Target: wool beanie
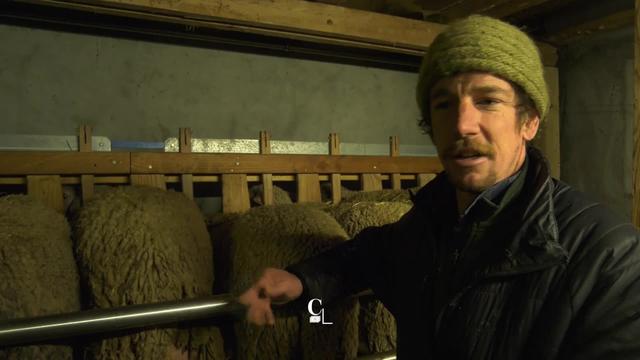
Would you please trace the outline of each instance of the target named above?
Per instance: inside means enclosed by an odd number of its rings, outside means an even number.
[[[535,105],[541,121],[545,120],[549,107],[549,96],[544,77],[543,67],[538,49],[533,40],[515,26],[493,18],[477,15],[473,15],[467,18],[453,23],[437,36],[427,51],[422,62],[416,94],[418,103],[426,124],[430,126],[429,111],[429,95],[431,87],[441,78],[464,72],[473,71],[487,72],[517,84],[529,95]]]

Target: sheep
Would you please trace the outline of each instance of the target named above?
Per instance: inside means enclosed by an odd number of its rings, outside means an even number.
[[[265,205],[263,198],[264,188],[263,184],[252,185],[249,189],[250,197],[250,202],[252,207]],[[292,204],[293,202],[289,193],[285,190],[279,187],[274,185],[272,186],[273,192],[273,205],[282,204]]]
[[[71,312],[80,310],[80,291],[77,267],[74,258],[69,226],[64,216],[29,196],[21,195],[0,196],[0,319],[5,320],[15,318],[30,317]],[[70,346],[60,345],[33,345],[28,346],[0,349],[0,359],[71,359],[74,351]]]
[[[397,221],[403,215],[412,207],[409,201],[395,202],[377,202],[363,201],[354,203],[343,202],[326,209],[341,225],[350,237],[354,237],[359,232],[368,226],[378,226]],[[371,297],[360,297],[360,335],[362,343],[360,353],[365,354],[388,351],[396,348],[396,329],[395,320],[390,312],[378,301]],[[384,193],[385,196],[392,193]]]
[[[342,200],[344,202],[354,203],[363,201],[386,202],[411,201],[411,193],[417,192],[418,188],[413,188],[411,189],[403,189],[399,190],[387,189],[372,191],[347,191],[343,193]]]
[[[239,294],[248,288],[259,276],[261,271],[267,267],[283,267],[302,260],[347,240],[347,235],[336,221],[316,206],[304,204],[290,204],[259,207],[253,208],[235,219],[229,229],[231,266],[229,284],[232,293]],[[276,323],[274,327],[258,327],[245,322],[238,322],[235,327],[238,347],[237,359],[281,359],[298,358],[309,359],[354,358],[357,353],[357,302],[352,298],[325,308],[325,314],[335,323],[331,325],[309,324],[309,313],[299,314],[286,310],[276,309]]]
[[[182,194],[148,187],[127,187],[111,188],[100,192],[81,209],[75,226],[76,254],[82,274],[81,281],[87,289],[90,305],[99,308],[107,308],[196,297],[211,294],[213,281],[212,248],[203,217],[195,203]],[[99,359],[154,359],[173,358],[224,359],[221,335],[217,327],[187,329],[164,328],[144,331],[130,335],[107,338],[90,344],[85,349],[85,355]]]

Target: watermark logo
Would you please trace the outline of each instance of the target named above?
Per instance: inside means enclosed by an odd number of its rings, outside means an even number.
[[[311,299],[308,303],[308,311],[311,316],[309,318],[309,323],[326,324],[333,324],[333,322],[326,322],[324,316],[324,310],[322,307],[322,300],[317,298],[313,298],[315,299]],[[317,302],[319,306],[319,310],[318,311],[314,311],[314,303]]]

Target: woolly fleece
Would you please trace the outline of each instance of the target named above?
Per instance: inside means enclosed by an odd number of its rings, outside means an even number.
[[[351,238],[364,229],[371,226],[379,226],[398,221],[411,207],[410,202],[368,202],[351,203],[343,202],[326,210],[335,217]],[[396,324],[393,315],[377,300],[371,297],[360,297],[360,338],[361,342],[360,351],[361,355],[392,350],[396,348]],[[386,194],[394,194],[390,192]]]
[[[267,267],[283,268],[293,263],[306,259],[346,240],[348,236],[336,221],[316,206],[293,204],[253,208],[235,221],[230,231],[231,241],[231,271],[230,276],[231,292],[238,294],[247,289],[261,275],[261,271]],[[306,312],[298,314],[277,311],[276,326],[260,328],[249,324],[245,321],[236,325],[236,333],[238,346],[238,359],[289,359],[293,358],[314,359],[355,358],[357,351],[357,301],[350,299],[334,306],[325,307],[325,314],[335,324],[328,326],[309,323],[309,316]]]
[[[0,320],[71,312],[80,310],[80,296],[78,272],[74,258],[69,226],[65,218],[60,214],[36,200],[24,195],[11,195],[0,198]],[[59,345],[28,346],[0,349],[0,359],[71,359],[73,354],[72,347]]]
[[[203,217],[195,203],[182,194],[148,187],[117,187],[99,193],[81,209],[76,226],[76,253],[82,272],[83,285],[87,288],[91,307],[107,308],[135,304],[165,301],[209,295],[212,291],[213,273],[212,248]],[[161,359],[169,357],[173,347],[180,351],[189,351],[189,359],[224,359],[223,346],[219,330],[215,327],[185,329],[166,328],[143,331],[131,335],[109,338],[89,345],[85,352],[89,357],[99,359]]]

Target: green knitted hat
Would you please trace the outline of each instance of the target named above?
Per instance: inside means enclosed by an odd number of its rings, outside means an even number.
[[[431,88],[439,79],[468,71],[485,71],[519,85],[527,93],[534,103],[541,121],[545,119],[549,108],[549,96],[543,73],[543,67],[538,49],[533,40],[516,27],[499,20],[484,16],[474,15],[450,25],[438,35],[424,56],[420,71],[416,95],[418,104],[427,124],[430,124],[429,113],[429,93]]]

